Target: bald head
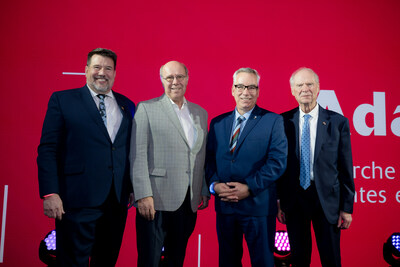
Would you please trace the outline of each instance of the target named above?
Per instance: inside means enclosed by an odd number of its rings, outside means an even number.
[[[184,96],[186,89],[188,81],[188,70],[184,64],[177,61],[171,61],[161,66],[160,71],[160,78],[164,88],[166,95],[176,104],[180,107],[182,107]]]
[[[166,68],[173,66],[180,65],[184,68],[186,76],[188,76],[188,70],[184,64],[180,62],[176,61],[170,61],[165,64],[161,66],[160,71],[160,77],[166,77],[164,76],[163,75],[163,71],[164,67],[168,67]]]

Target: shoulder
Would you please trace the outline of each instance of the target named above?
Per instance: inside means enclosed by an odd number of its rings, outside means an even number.
[[[55,104],[56,103],[69,103],[68,106],[71,106],[70,102],[76,102],[81,100],[82,98],[82,94],[84,90],[88,90],[86,86],[85,86],[81,88],[70,89],[57,91],[56,91],[52,93],[49,100],[49,104],[51,103]]]
[[[343,123],[348,123],[348,119],[344,116],[334,111],[325,109],[321,107],[320,106],[320,111],[319,109],[320,115],[318,116],[323,117],[327,117],[330,121],[335,123],[335,122],[340,124]]]
[[[282,120],[282,116],[278,114],[260,107],[256,106],[251,114],[251,116],[260,116],[262,120],[271,120],[275,121],[278,120]]]
[[[121,100],[128,102],[132,102],[133,104],[133,101],[132,101],[127,97],[126,96],[115,91],[112,91],[115,96],[116,97],[117,97]]]
[[[211,124],[212,122],[213,124],[221,121],[225,119],[231,115],[232,115],[232,111],[230,111],[219,115],[215,117],[211,120]]]
[[[151,105],[157,105],[161,104],[161,100],[163,99],[163,96],[159,96],[161,97],[158,97],[151,99],[139,102],[138,105],[138,106],[140,105],[144,106]]]
[[[158,114],[161,112],[162,106],[163,96],[159,97],[143,101],[140,101],[137,105],[135,116],[138,115],[138,116],[143,113],[147,113],[149,112],[153,114]]]
[[[126,105],[130,107],[134,107],[135,106],[134,102],[124,95],[121,94],[117,92],[113,91],[113,93],[116,99],[118,99],[118,101],[122,102],[123,105]]]
[[[86,86],[83,86],[85,87],[79,88],[70,89],[64,90],[56,91],[52,93],[52,96],[59,97],[66,97],[75,95],[80,94],[81,94],[84,89],[86,89]]]
[[[207,111],[199,105],[192,102],[187,101],[190,112],[197,112],[203,114],[203,115],[207,115]]]
[[[296,107],[288,111],[281,113],[281,115],[282,115],[284,119],[289,119],[293,118],[296,113],[299,112],[299,107]]]

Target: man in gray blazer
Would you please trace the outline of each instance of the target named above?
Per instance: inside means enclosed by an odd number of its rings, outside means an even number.
[[[187,242],[194,229],[197,216],[197,209],[203,209],[208,206],[209,194],[204,178],[205,149],[207,133],[207,112],[198,105],[187,101],[184,96],[188,81],[188,71],[185,65],[176,61],[171,61],[162,66],[160,70],[160,78],[166,93],[160,97],[139,103],[133,122],[131,145],[131,176],[135,198],[135,206],[137,207],[136,226],[138,257],[138,266],[183,266]],[[164,246],[164,256],[161,262],[161,255]]]

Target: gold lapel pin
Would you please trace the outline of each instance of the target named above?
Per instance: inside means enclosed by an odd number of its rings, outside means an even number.
[[[123,106],[121,106],[121,109],[124,111],[125,110]]]
[[[322,125],[326,125],[326,122],[325,121],[321,122],[324,124]]]

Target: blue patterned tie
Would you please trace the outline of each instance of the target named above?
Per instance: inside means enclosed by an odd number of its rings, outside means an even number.
[[[99,108],[100,114],[105,125],[106,127],[107,125],[107,116],[106,112],[105,101],[104,102],[106,95],[104,94],[99,94],[96,96],[100,99],[99,102]]]
[[[243,121],[245,121],[245,117],[241,116],[237,118],[237,120],[235,128],[233,132],[230,144],[230,153],[233,154],[235,150],[239,135],[240,131],[240,128]]]
[[[310,134],[309,119],[312,117],[308,114],[304,114],[304,122],[302,130],[301,143],[301,149],[300,170],[300,185],[306,190],[310,185]]]

